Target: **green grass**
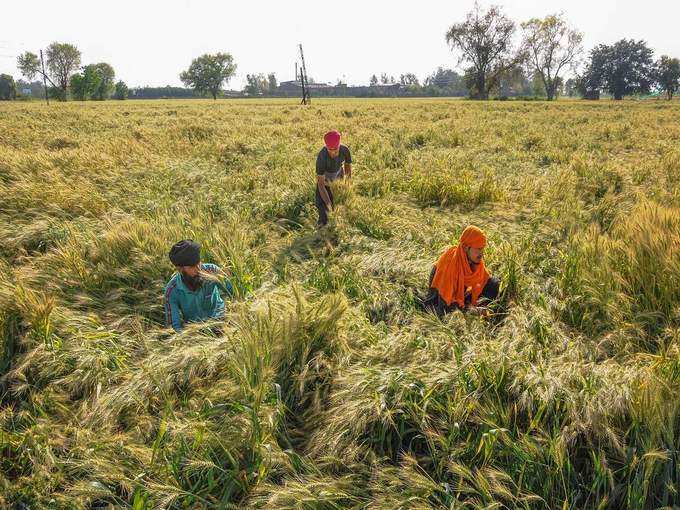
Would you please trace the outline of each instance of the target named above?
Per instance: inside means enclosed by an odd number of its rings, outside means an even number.
[[[478,102],[423,100],[317,100],[306,108],[285,100],[177,101],[0,105],[0,468],[0,508],[128,508],[406,509],[521,508],[671,508],[680,504],[680,128],[680,105],[657,102]],[[432,264],[470,222],[488,232],[487,266],[502,279],[503,294],[490,321],[456,313],[441,320],[416,310],[412,293],[424,290]],[[166,256],[171,243],[189,236],[202,244],[204,260],[217,263],[231,276],[236,291],[221,329],[199,324],[175,335],[163,326],[162,291],[173,270]],[[326,230],[316,231],[313,164],[325,130],[340,129],[355,161],[352,185],[334,184],[337,207]]]

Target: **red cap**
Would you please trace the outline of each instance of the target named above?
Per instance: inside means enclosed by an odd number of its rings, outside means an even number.
[[[330,131],[324,135],[324,141],[327,148],[333,150],[338,148],[340,144],[340,133],[336,131]]]

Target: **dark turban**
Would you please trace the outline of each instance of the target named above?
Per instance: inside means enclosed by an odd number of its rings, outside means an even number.
[[[182,240],[173,245],[169,253],[170,261],[176,266],[194,266],[200,262],[200,245],[191,240]]]

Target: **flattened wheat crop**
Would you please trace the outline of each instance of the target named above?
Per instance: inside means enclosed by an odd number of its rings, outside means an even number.
[[[407,509],[512,508],[658,508],[680,504],[680,105],[666,102],[477,102],[447,100],[315,100],[308,108],[287,101],[176,101],[63,104],[0,104],[0,508],[127,508]],[[488,233],[487,266],[502,279],[502,300],[491,320],[455,313],[441,320],[417,310],[412,295],[424,289],[432,264],[470,222]],[[237,290],[220,331],[198,325],[172,335],[163,323],[162,290],[173,270],[166,256],[172,242],[191,237],[202,244],[205,261],[221,264]],[[335,185],[336,209],[326,230],[316,231],[314,160],[326,130],[339,129],[354,158],[353,183]]]

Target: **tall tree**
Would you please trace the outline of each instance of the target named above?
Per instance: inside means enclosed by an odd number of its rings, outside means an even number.
[[[369,85],[373,87],[378,85],[378,77],[374,74],[370,77]]]
[[[81,73],[72,74],[70,81],[70,88],[72,97],[77,100],[84,101],[95,97],[100,86],[102,79],[99,71],[96,65],[90,65],[83,67]]]
[[[587,99],[598,100],[600,97],[600,90],[602,87],[602,77],[593,69],[592,62],[589,62],[586,67],[583,73],[576,75],[575,82],[575,89],[583,98]]]
[[[462,82],[462,78],[456,71],[449,69],[445,69],[439,66],[436,71],[425,79],[425,85],[431,86],[435,86],[443,88],[451,85],[457,86]]]
[[[53,42],[46,50],[46,64],[50,74],[59,89],[59,98],[65,101],[71,75],[80,68],[81,60],[81,52],[73,44]]]
[[[535,72],[530,75],[532,95],[535,97],[540,97],[547,98],[547,95],[544,84],[539,74]]]
[[[56,91],[57,87],[48,75],[43,70],[40,60],[36,54],[27,51],[17,58],[17,68],[21,71],[22,75],[31,80],[37,75],[41,76],[43,83],[41,84],[42,92],[47,97],[46,84],[48,80]]]
[[[657,61],[656,68],[656,80],[661,90],[666,92],[667,99],[671,100],[674,94],[680,87],[680,59],[664,55]]]
[[[7,74],[0,74],[0,100],[12,100],[16,98],[16,85],[14,80],[12,76]]]
[[[122,81],[118,81],[115,85],[115,89],[113,97],[117,100],[124,100],[128,98],[129,90],[126,84]]]
[[[25,76],[27,79],[32,80],[38,74],[40,74],[41,67],[40,66],[40,61],[37,55],[28,51],[18,56],[17,59],[17,67],[24,77]]]
[[[407,74],[402,74],[400,77],[400,82],[402,85],[409,86],[418,86],[419,84],[418,78],[417,78],[415,74],[411,73],[405,73]]]
[[[502,72],[512,66],[522,59],[522,54],[513,50],[513,38],[515,31],[515,23],[502,13],[500,7],[492,6],[487,11],[483,11],[479,4],[475,3],[473,10],[467,14],[466,20],[451,26],[446,35],[446,39],[453,49],[460,51],[459,64],[468,61],[471,65],[470,71],[474,77],[474,89],[471,96],[480,99],[488,99],[489,92]]]
[[[653,52],[643,40],[638,41],[622,39],[613,45],[600,44],[590,52],[590,62],[583,80],[594,86],[606,90],[618,101],[626,95],[633,94],[643,94],[649,92],[654,82],[655,76],[654,64],[652,58]]]
[[[193,60],[188,70],[181,73],[180,78],[184,84],[195,89],[198,92],[203,94],[210,93],[215,100],[224,83],[228,83],[235,73],[237,67],[229,53],[217,53],[215,54],[205,54]]]
[[[93,95],[93,99],[102,100],[108,99],[111,95],[114,89],[115,71],[111,65],[107,63],[102,62],[94,65],[100,77],[100,82]]]
[[[583,50],[581,45],[583,38],[583,34],[570,26],[561,14],[553,14],[542,19],[534,18],[521,24],[524,34],[523,45],[530,68],[541,78],[548,101],[555,98],[557,85],[560,80],[560,73],[568,66],[572,67],[576,64],[576,60]]]
[[[264,94],[268,91],[269,83],[268,78],[262,73],[257,74],[246,74],[246,85],[243,91],[250,95],[260,95]]]
[[[544,91],[542,83],[538,94],[534,90],[531,77],[527,75],[524,66],[520,65],[516,65],[507,69],[500,73],[491,91],[502,97],[519,96],[524,95],[544,95]],[[474,89],[474,79],[468,76],[467,80],[470,84]]]
[[[277,80],[275,74],[276,73],[270,73],[267,78],[268,82],[268,93],[272,93],[276,92],[277,86]]]
[[[565,94],[569,97],[573,97],[575,94],[577,86],[577,80],[574,78],[570,78],[566,80],[564,90],[565,88]]]

